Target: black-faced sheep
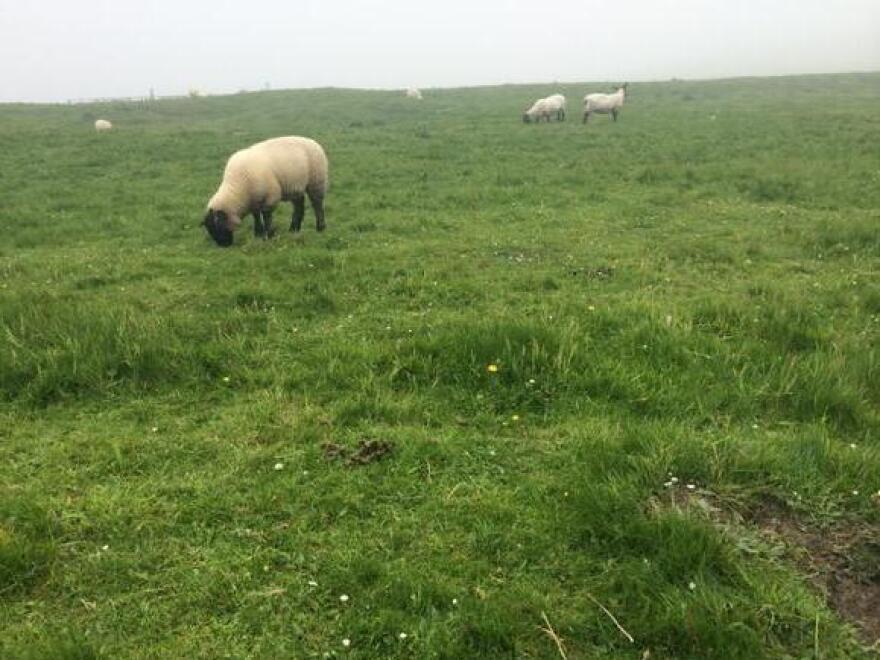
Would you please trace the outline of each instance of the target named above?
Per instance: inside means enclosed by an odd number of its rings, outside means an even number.
[[[209,202],[203,224],[219,246],[228,247],[233,243],[233,233],[249,213],[254,216],[254,234],[268,239],[273,233],[271,216],[276,206],[282,201],[292,201],[293,213],[290,230],[299,232],[305,211],[304,196],[308,196],[316,217],[316,229],[321,232],[325,227],[323,201],[328,185],[328,162],[323,148],[313,140],[305,137],[289,136],[270,139],[234,153],[228,160],[220,186]]]

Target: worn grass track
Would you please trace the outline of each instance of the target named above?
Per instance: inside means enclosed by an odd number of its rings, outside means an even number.
[[[840,549],[853,589],[876,589],[880,574],[880,399],[880,74],[635,84],[618,123],[597,116],[584,128],[577,118],[578,99],[596,84],[427,91],[421,104],[391,92],[292,91],[134,104],[0,107],[0,183],[4,191],[0,258],[0,653],[4,657],[134,657],[556,658],[560,653],[550,627],[570,658],[697,658],[870,657],[870,623],[863,612],[837,611],[803,560],[804,549],[758,513],[770,507],[820,537],[823,529],[850,530],[860,546]],[[282,133],[310,135],[325,145],[332,164],[327,233],[318,235],[309,210],[302,234],[255,241],[248,220],[230,250],[215,248],[197,224],[232,150]],[[560,89],[569,99],[569,122],[527,127],[518,118],[528,100]],[[113,120],[115,131],[97,136],[90,125],[99,116]],[[362,451],[363,460],[346,460],[363,439],[388,442]],[[274,220],[286,228],[288,206]]]

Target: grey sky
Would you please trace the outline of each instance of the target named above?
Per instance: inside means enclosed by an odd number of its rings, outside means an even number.
[[[299,0],[0,0],[0,101],[56,101],[93,97],[146,95],[151,86],[160,95],[185,93],[190,87],[216,93],[259,88],[268,81],[274,88],[328,86],[375,87],[379,88],[453,86],[518,82],[695,78],[880,69],[880,0],[499,0],[387,1]]]

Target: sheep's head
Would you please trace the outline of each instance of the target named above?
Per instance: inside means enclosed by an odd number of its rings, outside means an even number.
[[[523,122],[527,124],[531,122],[531,118],[528,112],[526,112],[528,111],[524,112],[522,118],[523,118]]]
[[[232,245],[233,241],[232,224],[227,213],[221,210],[217,210],[209,209],[203,221],[203,224],[211,236],[220,247],[228,247]]]

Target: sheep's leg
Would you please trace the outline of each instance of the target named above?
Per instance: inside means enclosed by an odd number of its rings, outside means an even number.
[[[612,119],[616,122],[617,120],[618,112],[616,109],[612,109],[611,114]]]
[[[583,120],[582,123],[585,124],[587,123],[590,115],[590,113],[589,111],[585,111],[583,116]]]
[[[273,236],[274,236],[274,229],[272,226],[272,217],[273,209],[265,209],[262,211],[263,221],[263,227],[264,231],[263,236],[267,240]]]
[[[254,233],[255,237],[259,237],[263,235],[264,231],[264,227],[262,215],[262,211],[258,209],[254,210],[252,214],[254,219]]]
[[[292,199],[294,210],[289,231],[296,232],[300,231],[305,212],[305,203],[304,196],[300,195]]]
[[[320,232],[324,230],[326,226],[325,222],[323,204],[323,193],[307,189],[307,193],[316,218],[316,230]]]

